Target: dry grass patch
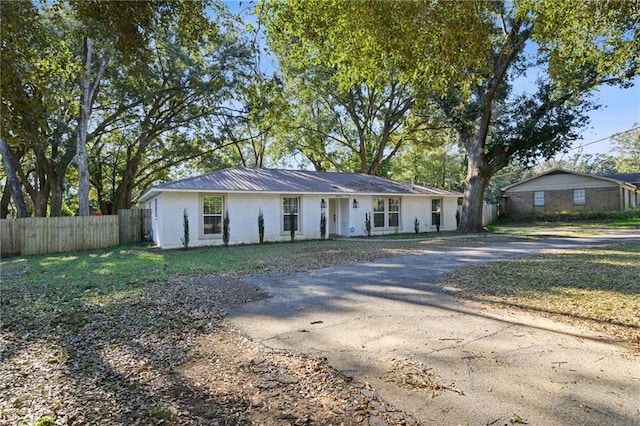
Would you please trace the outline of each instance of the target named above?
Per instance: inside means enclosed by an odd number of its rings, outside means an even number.
[[[462,300],[473,300],[505,307],[522,309],[566,322],[583,324],[614,339],[640,349],[640,243],[626,243],[600,248],[568,251],[487,264],[459,270],[448,276],[443,285],[458,289],[456,296]]]

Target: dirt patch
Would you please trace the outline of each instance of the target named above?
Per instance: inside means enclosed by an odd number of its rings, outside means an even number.
[[[216,305],[221,308],[231,307],[236,306],[270,297],[270,295],[261,288],[236,278],[232,277],[217,275],[206,275],[208,276],[196,277],[190,281],[196,286],[210,286],[214,288],[216,292]]]

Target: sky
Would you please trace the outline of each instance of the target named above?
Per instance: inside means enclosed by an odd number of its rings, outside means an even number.
[[[613,87],[604,87],[596,94],[603,107],[590,113],[591,123],[582,132],[583,140],[574,143],[574,148],[583,145],[583,153],[600,153],[605,154],[610,152],[613,148],[610,136],[631,129],[640,125],[640,79],[636,77],[634,86],[627,89],[621,89]],[[575,154],[579,149],[575,149],[568,154]]]

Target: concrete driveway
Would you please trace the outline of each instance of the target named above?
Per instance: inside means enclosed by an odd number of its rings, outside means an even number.
[[[475,309],[459,304],[436,283],[458,267],[559,250],[640,238],[640,231],[583,238],[554,238],[525,242],[507,242],[476,247],[456,247],[433,251],[423,251],[364,264],[349,264],[293,275],[258,275],[246,280],[265,289],[274,297],[244,305],[229,313],[232,321],[255,340],[267,346],[326,357],[331,365],[356,381],[369,382],[381,397],[425,424],[462,425],[503,425],[522,420],[531,425],[640,425],[640,357],[624,348],[607,343],[591,332],[537,317],[503,310]],[[446,387],[436,396],[398,386],[393,379],[415,376],[416,368]]]

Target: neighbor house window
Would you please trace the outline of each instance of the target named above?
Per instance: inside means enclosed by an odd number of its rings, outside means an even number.
[[[203,196],[202,200],[203,234],[205,235],[217,235],[222,234],[223,210],[223,196]]]
[[[433,226],[440,225],[442,204],[442,200],[440,199],[432,199],[431,216],[431,225]]]
[[[300,212],[300,197],[283,197],[283,230],[286,232],[291,232],[292,225],[294,231],[299,232],[300,230],[300,224],[299,220]]]
[[[545,202],[544,197],[544,191],[534,191],[534,206],[544,206]]]
[[[400,198],[373,198],[373,224],[374,228],[396,227],[400,227]]]
[[[586,204],[586,193],[585,189],[575,189],[573,192],[573,204],[576,205],[582,205]]]

